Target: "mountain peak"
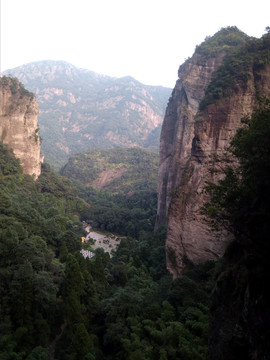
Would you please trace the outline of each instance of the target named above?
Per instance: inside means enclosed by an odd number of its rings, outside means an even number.
[[[166,105],[172,89],[144,85],[130,76],[119,78],[114,78],[96,73],[92,71],[78,68],[73,65],[63,61],[46,60],[28,64],[7,71],[24,83],[27,88],[36,94],[40,109],[39,120],[41,136],[43,138],[42,149],[46,159],[49,163],[57,167],[62,167],[71,155],[80,152],[96,147],[107,149],[117,146],[123,146],[127,147],[138,146],[158,151],[160,130],[164,115]]]

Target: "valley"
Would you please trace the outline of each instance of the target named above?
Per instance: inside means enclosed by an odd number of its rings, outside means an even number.
[[[25,87],[16,79],[2,76],[0,80],[1,110],[0,141],[0,358],[6,360],[229,360],[268,360],[270,352],[270,335],[268,323],[270,298],[268,293],[269,275],[270,189],[269,185],[270,149],[270,29],[259,39],[249,37],[234,26],[222,29],[196,47],[194,54],[180,66],[176,85],[166,106],[169,89],[146,86],[129,77],[114,79],[74,67],[67,63],[51,61],[33,63],[14,69],[14,74],[24,82]],[[41,144],[41,133],[45,162],[40,154]],[[34,154],[37,161],[24,161]],[[40,109],[40,123],[37,127],[38,105]]]
[[[42,140],[41,148],[47,162],[58,170],[67,162],[70,156],[93,148],[108,149],[119,146],[126,147],[141,147],[158,152],[160,131],[167,103],[172,89],[162,87],[145,85],[130,77],[116,78],[102,75],[89,70],[81,69],[63,61],[42,61],[26,64],[18,68],[7,70],[5,74],[18,78],[24,85],[28,89],[34,93],[39,104],[39,127]]]

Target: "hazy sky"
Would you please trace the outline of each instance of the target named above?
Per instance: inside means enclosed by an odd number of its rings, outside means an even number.
[[[215,34],[221,27],[234,25],[251,36],[260,37],[264,34],[266,26],[270,26],[270,0],[264,0],[192,0],[7,0],[1,0],[1,71],[31,62],[41,60],[64,60],[76,66],[112,76],[119,77],[129,75],[145,84],[159,85],[174,87],[179,66],[189,57],[193,54],[196,45],[200,44],[206,36]]]

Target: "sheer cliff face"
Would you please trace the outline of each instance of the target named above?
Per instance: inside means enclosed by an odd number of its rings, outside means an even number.
[[[160,146],[160,158],[158,188],[158,210],[156,228],[167,222],[167,239],[166,243],[167,259],[167,267],[174,277],[179,276],[186,264],[191,263],[196,264],[200,262],[221,257],[231,237],[225,232],[213,232],[201,212],[202,207],[207,198],[203,189],[207,181],[216,182],[219,176],[210,171],[209,161],[213,155],[222,155],[226,150],[236,130],[241,124],[241,117],[251,113],[257,100],[258,93],[263,96],[269,96],[269,68],[264,68],[255,78],[251,67],[250,78],[245,87],[237,86],[231,96],[222,99],[215,104],[210,105],[202,112],[198,112],[199,102],[203,99],[206,87],[210,82],[213,71],[217,70],[223,59],[224,55],[203,61],[197,53],[179,68],[179,80],[178,80],[168,105],[161,133]],[[218,165],[212,163],[211,168]]]
[[[32,175],[36,178],[40,175],[41,169],[40,138],[38,132],[38,127],[37,123],[38,119],[38,104],[33,94],[24,89],[23,87],[16,79],[4,77],[0,79],[0,120],[0,140],[9,146],[13,151],[15,156],[20,159],[23,170],[24,173]]]

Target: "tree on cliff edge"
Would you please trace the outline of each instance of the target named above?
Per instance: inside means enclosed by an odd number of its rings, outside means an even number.
[[[206,207],[215,221],[229,224],[235,239],[228,248],[223,258],[221,272],[217,279],[212,298],[209,342],[210,346],[210,358],[222,360],[239,360],[270,359],[270,332],[269,325],[266,319],[270,319],[270,305],[269,286],[270,280],[269,263],[270,241],[269,243],[270,222],[270,100],[264,100],[261,105],[250,118],[243,119],[244,124],[243,128],[239,129],[231,144],[232,154],[237,157],[239,164],[238,169],[227,168],[225,178],[217,185],[209,184],[208,189],[211,196],[211,201]]]
[[[231,153],[239,160],[239,166],[236,170],[228,166],[225,171],[225,178],[217,184],[219,185],[211,184],[206,188],[211,197],[211,201],[206,207],[209,215],[218,222],[222,222],[227,221],[237,239],[241,238],[252,241],[256,241],[265,240],[269,234],[268,230],[270,218],[270,181],[269,177],[270,171],[270,100],[264,100],[258,109],[256,109],[251,117],[247,117],[242,120],[244,126],[238,130],[234,138],[231,143]]]

